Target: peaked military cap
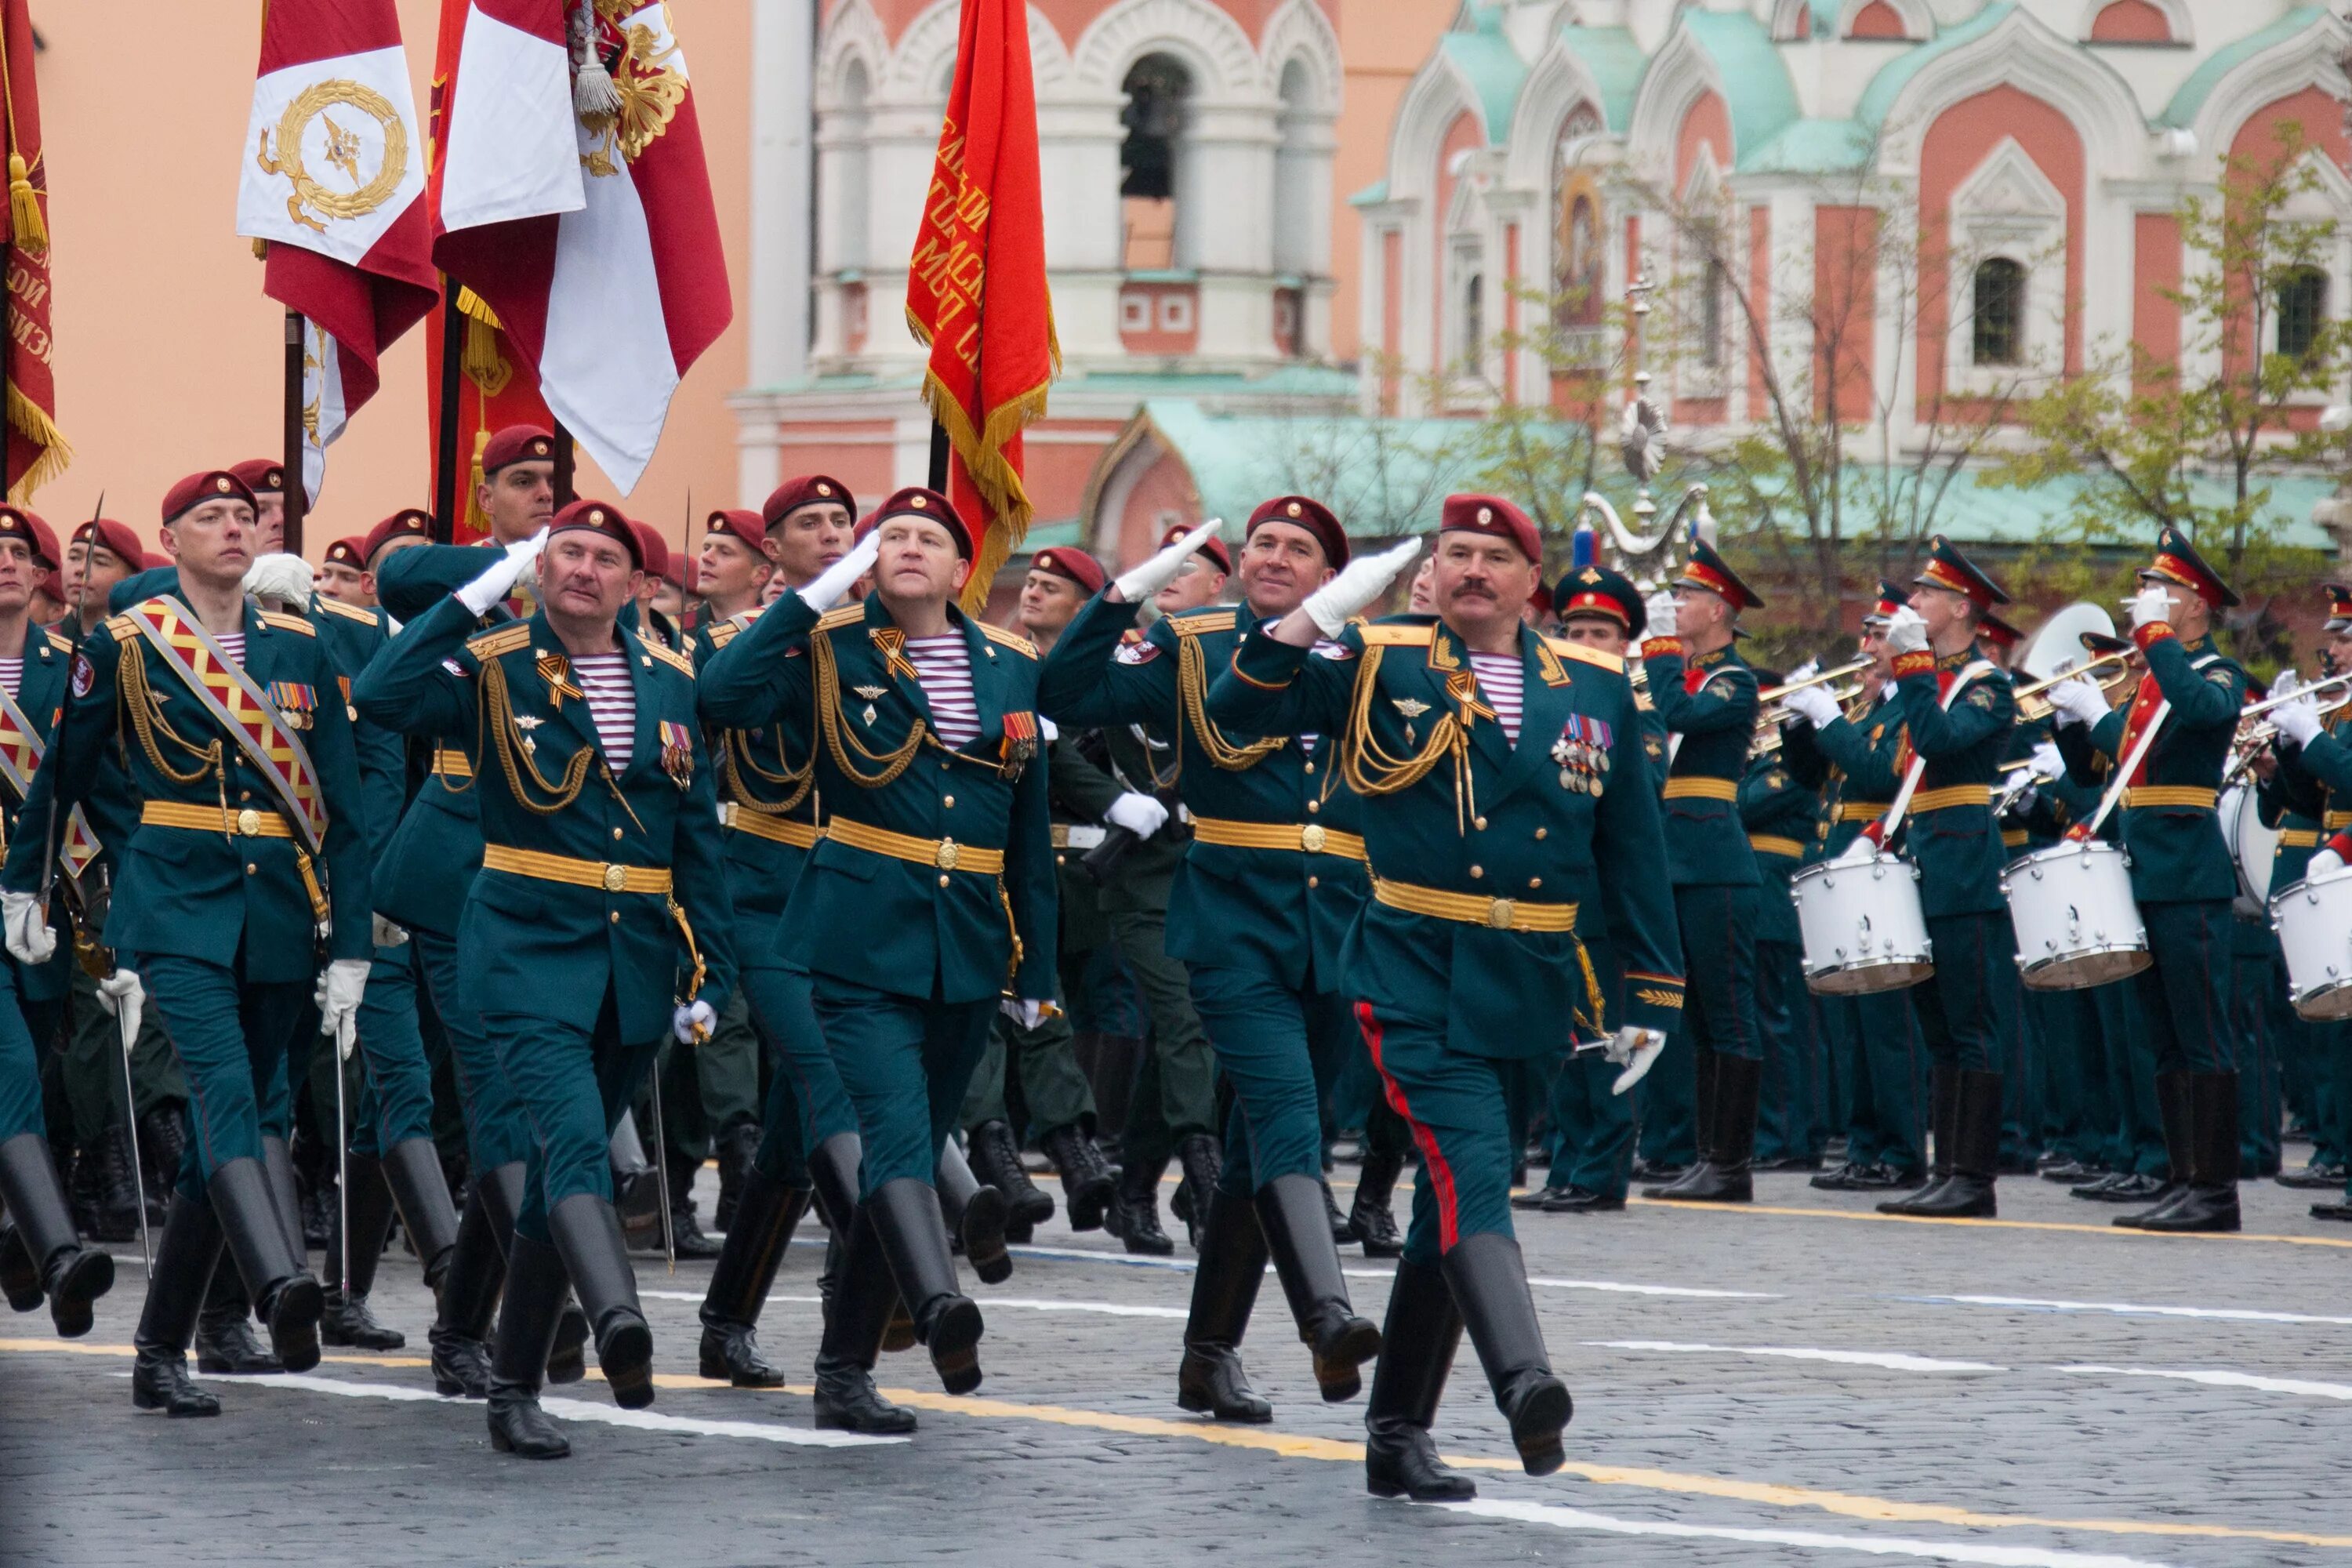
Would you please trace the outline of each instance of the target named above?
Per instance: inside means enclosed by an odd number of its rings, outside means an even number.
[[[2154,561],[2137,574],[2143,581],[2152,578],[2187,587],[2211,606],[2219,609],[2237,606],[2242,599],[2200,555],[2187,537],[2168,525],[2161,530]]]
[[[1927,557],[1918,574],[1913,580],[1914,585],[1930,585],[1956,593],[1969,599],[1980,612],[2011,602],[2009,595],[1945,536],[1938,534],[1929,539]]]
[[[1619,621],[1630,637],[1641,637],[1646,627],[1646,609],[1643,597],[1629,577],[1612,568],[1596,563],[1573,568],[1559,580],[1552,593],[1555,610],[1563,623],[1580,615],[1599,615]]]
[[[1909,595],[1906,590],[1890,580],[1882,578],[1878,583],[1875,601],[1863,617],[1864,626],[1890,621],[1896,611],[1909,604]]]
[[[1736,611],[1749,608],[1763,609],[1765,602],[1733,571],[1713,546],[1702,539],[1693,541],[1690,559],[1676,580],[1676,585],[1704,590],[1724,598]]]

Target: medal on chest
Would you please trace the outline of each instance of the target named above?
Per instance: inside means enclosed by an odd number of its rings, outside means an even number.
[[[1605,721],[1583,714],[1570,714],[1549,752],[1559,770],[1558,782],[1564,790],[1598,798],[1605,789],[1605,777],[1611,767],[1612,731]]]

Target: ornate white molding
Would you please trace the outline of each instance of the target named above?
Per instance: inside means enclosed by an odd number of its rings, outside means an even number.
[[[1462,112],[1478,113],[1471,93],[1442,51],[1426,61],[1410,82],[1398,107],[1390,141],[1388,192],[1391,200],[1427,198],[1433,191],[1439,154],[1447,132]]]
[[[2186,0],[2146,0],[2148,4],[2166,16],[2172,45],[2189,45],[2194,43],[2193,16]],[[2117,0],[2084,0],[2075,37],[2082,42],[2089,42],[2098,16]]]
[[[2347,47],[2352,47],[2352,26],[2337,16],[2326,14],[2308,28],[2245,60],[2212,87],[2191,125],[2200,153],[2216,158],[2227,151],[2247,121],[2265,106],[2315,86],[2340,102],[2352,94],[2352,86],[2338,62]]]
[[[890,65],[891,51],[887,33],[868,0],[846,0],[824,24],[817,45],[814,83],[815,106],[820,115],[841,109],[841,86],[853,61],[864,64],[868,86],[868,105],[885,79]]]
[[[1627,127],[1628,159],[1644,177],[1670,181],[1683,120],[1704,93],[1724,91],[1715,62],[1685,27],[1678,26],[1654,58],[1640,85]],[[1726,149],[1727,156],[1737,158],[1738,148]]]
[[[2050,105],[2074,126],[2084,143],[2086,170],[2093,179],[2138,175],[2147,156],[2147,121],[2130,88],[2113,67],[2019,8],[1980,37],[1927,62],[1889,106],[1880,141],[1878,173],[1892,176],[1916,175],[1927,132],[1948,108],[2000,86],[2011,86]]]
[[[1278,97],[1285,70],[1294,60],[1303,64],[1310,74],[1316,110],[1334,117],[1340,111],[1344,94],[1345,64],[1338,39],[1323,9],[1312,0],[1290,0],[1264,30],[1261,49],[1263,83],[1266,93]]]
[[[1587,66],[1556,37],[1531,70],[1517,102],[1506,147],[1505,183],[1515,189],[1544,190],[1553,176],[1552,158],[1561,127],[1580,104],[1589,104],[1598,115],[1603,98]]]
[[[1895,12],[1904,26],[1906,37],[1914,41],[1924,41],[1931,37],[1935,31],[1934,18],[1925,0],[1883,0],[1888,8]],[[1841,39],[1848,38],[1857,16],[1875,0],[1843,0],[1837,25],[1835,37]]]
[[[1193,73],[1192,96],[1199,103],[1221,105],[1271,105],[1279,76],[1268,80],[1251,40],[1229,15],[1202,0],[1121,0],[1089,25],[1070,54],[1073,82],[1085,89],[1116,99],[1129,68],[1138,59],[1151,53],[1166,53],[1183,60]]]

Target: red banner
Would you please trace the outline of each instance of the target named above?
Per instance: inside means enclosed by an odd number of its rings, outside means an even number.
[[[5,480],[9,499],[21,504],[69,464],[72,451],[57,426],[50,328],[51,310],[47,189],[35,72],[35,48],[27,0],[0,0],[0,81],[5,81],[8,184],[7,310],[5,371],[6,385]]]
[[[978,541],[978,560],[962,595],[968,611],[984,604],[994,574],[1024,539],[1033,513],[1023,479],[1022,429],[1046,412],[1047,387],[1060,367],[1045,270],[1037,125],[1025,5],[1020,0],[962,0],[958,55],[933,174],[910,263],[907,310],[910,329],[931,349],[923,395],[952,447],[950,495]]]

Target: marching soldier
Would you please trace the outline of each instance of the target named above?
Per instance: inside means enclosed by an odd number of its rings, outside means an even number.
[[[184,1353],[224,1238],[283,1365],[299,1373],[317,1364],[322,1294],[280,1212],[262,1148],[294,1035],[309,1019],[319,926],[330,930],[323,1015],[331,1029],[345,1026],[357,1009],[368,973],[367,850],[358,765],[335,668],[309,620],[251,608],[241,591],[256,534],[254,495],[232,473],[213,470],[181,480],[163,503],[163,541],[179,571],[179,596],[152,596],[93,631],[75,660],[64,732],[45,758],[25,808],[34,822],[57,821],[100,788],[102,772],[119,756],[142,802],[139,828],[122,842],[107,933],[124,965],[115,977],[125,1004],[151,995],[190,1081],[194,1123],[135,1342],[134,1405],[185,1416],[217,1414],[218,1403],[188,1381]],[[55,945],[36,890],[52,846],[40,833],[15,839],[0,884],[9,949],[22,963],[41,963]]]
[[[2121,805],[2133,891],[2146,926],[2154,965],[2133,978],[2142,1026],[2152,1042],[2176,1187],[2171,1198],[2141,1214],[2116,1217],[2119,1226],[2162,1231],[2233,1231],[2239,1228],[2236,1045],[2225,994],[2235,872],[2215,814],[2217,787],[2235,735],[2247,681],[2243,669],[2219,651],[2210,635],[2213,614],[2240,601],[2179,531],[2166,527],[2131,605],[2132,635],[2148,666],[2128,709],[2109,712],[2095,685],[2077,678],[2052,689],[2060,743],[2071,766],[2088,773],[2126,769]],[[2093,768],[2092,748],[2105,760]]]
[[[1755,1156],[1756,1168],[1769,1171],[1820,1170],[1822,1153],[1815,1141],[1816,1095],[1821,1052],[1802,965],[1802,942],[1789,881],[1802,864],[1819,804],[1811,792],[1798,783],[1781,758],[1767,754],[1753,761],[1737,796],[1740,820],[1759,870],[1756,1011],[1765,1052]],[[1779,686],[1780,677],[1759,670],[1759,682]]]
[[[616,507],[583,499],[559,511],[548,534],[496,554],[473,582],[411,623],[359,682],[355,697],[363,718],[425,737],[475,733],[484,856],[460,921],[460,997],[497,1044],[500,1068],[533,1128],[488,1394],[492,1446],[533,1458],[562,1458],[570,1447],[537,1399],[568,1273],[590,1322],[604,1376],[624,1408],[653,1402],[652,1344],[611,1193],[607,1137],[652,1062],[664,1028],[688,1044],[707,1033],[734,979],[733,945],[710,773],[698,752],[692,664],[616,625],[643,570],[635,532]],[[478,632],[477,624],[536,559],[540,608],[529,622]],[[552,1248],[562,1269],[527,1256]]]
[[[264,458],[243,460],[227,470],[254,496],[256,511],[255,559],[283,552],[286,476],[282,464],[277,459]]]
[[[330,542],[317,574],[317,592],[322,599],[336,601],[356,608],[373,607],[373,595],[365,582],[365,536],[348,536]]]
[[[1612,1053],[1654,1058],[1684,1001],[1664,844],[1631,687],[1619,658],[1528,629],[1520,613],[1536,589],[1541,550],[1533,523],[1501,498],[1460,494],[1445,500],[1431,588],[1437,616],[1350,625],[1420,548],[1417,540],[1352,566],[1265,632],[1246,635],[1209,696],[1210,719],[1254,733],[1338,736],[1336,763],[1363,800],[1373,894],[1347,942],[1346,980],[1363,1042],[1423,1156],[1368,1411],[1367,1484],[1375,1495],[1451,1501],[1475,1494],[1470,1479],[1441,1464],[1428,1428],[1465,1324],[1528,1473],[1557,1471],[1572,1403],[1549,1363],[1507,1203],[1516,1152],[1507,1105],[1512,1077],[1570,1047],[1575,1019],[1597,1033],[1612,1027],[1601,986],[1575,936],[1578,890],[1597,881],[1625,961],[1626,1012],[1613,1022]]]

